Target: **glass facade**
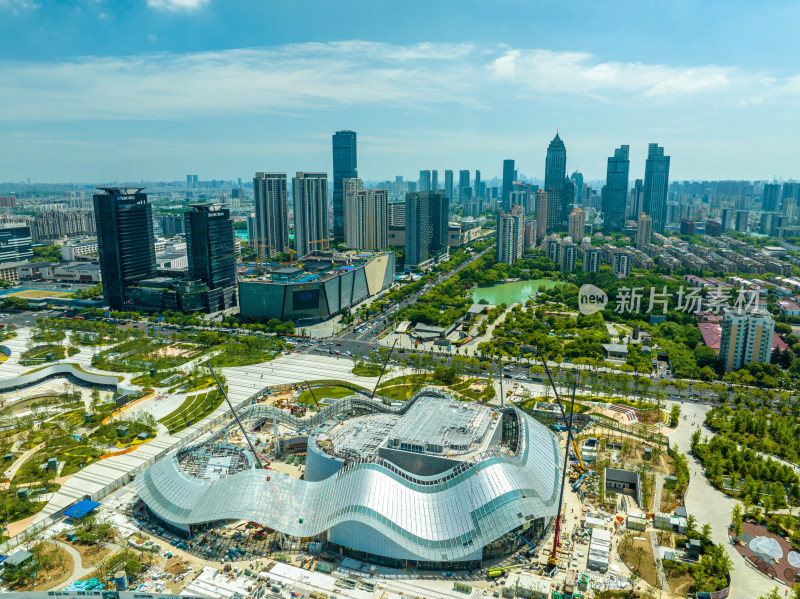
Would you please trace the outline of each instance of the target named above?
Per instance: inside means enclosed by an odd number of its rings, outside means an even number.
[[[643,212],[652,218],[654,232],[663,233],[667,219],[667,200],[670,157],[664,155],[664,148],[655,143],[650,143],[648,149],[648,157],[646,161],[643,195]]]
[[[333,194],[334,238],[340,240],[344,238],[343,179],[358,177],[357,170],[357,134],[353,131],[346,130],[336,132],[332,137],[333,167]]]
[[[608,231],[621,232],[625,224],[625,217],[628,194],[629,156],[629,145],[623,145],[614,151],[614,156],[608,158],[606,183],[602,192],[604,226]]]
[[[504,424],[482,452],[436,476],[417,476],[376,455],[346,461],[341,469],[323,480],[313,482],[296,479],[272,470],[250,469],[215,480],[194,478],[181,471],[176,452],[155,463],[138,478],[138,494],[152,514],[173,526],[189,532],[190,527],[238,519],[253,521],[288,535],[304,538],[317,537],[370,557],[438,564],[456,564],[480,560],[484,547],[504,547],[503,537],[513,531],[541,530],[556,514],[563,455],[556,438],[546,427],[513,407],[497,411]],[[340,418],[353,413],[406,413],[420,398],[449,398],[444,391],[426,388],[398,409],[359,396],[346,397],[308,418],[300,419],[273,406],[257,405],[246,408],[239,416],[250,424],[274,419],[298,431],[311,431],[332,418]]]
[[[112,310],[126,310],[125,288],[139,281],[154,277],[156,272],[152,212],[145,193],[140,189],[129,190],[124,188],[101,188],[104,193],[93,195],[104,296]]]

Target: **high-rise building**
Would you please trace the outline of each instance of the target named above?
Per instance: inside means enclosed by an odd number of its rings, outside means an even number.
[[[581,172],[576,169],[570,177],[575,187],[575,199],[576,203],[582,206],[584,198],[584,178]]]
[[[722,233],[732,230],[734,227],[734,209],[731,207],[727,207],[722,209],[721,214],[721,219]]]
[[[618,251],[614,252],[612,256],[612,272],[619,277],[627,277],[630,275],[631,261],[631,255],[627,252],[619,248],[614,248]]]
[[[651,242],[652,234],[652,221],[651,217],[644,213],[641,213],[638,218],[637,225],[636,246],[638,250],[644,250],[645,246]]]
[[[297,172],[293,180],[294,223],[296,258],[300,258],[315,251],[328,249],[330,245],[328,210],[327,173]],[[343,212],[341,216],[343,222]]]
[[[602,195],[604,227],[607,231],[621,232],[625,223],[628,194],[629,156],[629,145],[622,145],[614,151],[614,156],[608,158],[606,184],[603,188]]]
[[[34,240],[39,241],[57,240],[63,237],[92,236],[96,235],[96,227],[94,214],[93,210],[82,210],[45,209],[36,212],[31,233]]]
[[[628,208],[626,218],[632,220],[636,221],[643,211],[644,202],[643,201],[644,196],[643,189],[643,179],[636,179],[633,187],[630,192],[630,200],[628,204]]]
[[[449,202],[442,191],[428,191],[426,192],[411,192],[406,195],[406,206],[405,265],[406,269],[423,268],[441,260],[448,252]]]
[[[800,183],[796,182],[787,182],[783,183],[781,195],[782,199],[793,198],[796,200],[800,200]]]
[[[334,236],[337,240],[343,239],[344,233],[343,210],[343,197],[342,180],[346,178],[357,178],[357,136],[355,131],[343,130],[335,133],[332,137],[333,159],[333,180],[334,184],[333,197],[334,226],[333,230]]]
[[[454,182],[452,170],[445,170],[445,185],[444,187],[445,195],[449,202],[453,202],[453,182]]]
[[[515,161],[512,159],[507,159],[503,161],[503,181],[501,203],[502,208],[506,211],[510,210],[511,202],[511,195],[513,182],[515,179]]]
[[[549,194],[543,190],[537,190],[535,196],[537,227],[537,242],[540,240],[544,240],[547,235],[547,226],[549,202]]]
[[[585,214],[583,210],[578,207],[574,208],[569,216],[568,231],[568,236],[574,241],[580,242],[583,238],[585,229]]]
[[[534,199],[532,193],[532,186],[531,184],[519,181],[513,181],[509,205],[513,207],[514,204],[521,205],[524,209],[526,214],[530,215],[535,212]]]
[[[567,272],[571,272],[575,270],[576,262],[576,247],[571,237],[568,236],[560,241],[561,246],[560,251],[559,270]]]
[[[561,228],[565,229],[567,225],[567,219],[571,209],[564,214],[563,204],[568,201],[564,196],[565,188],[564,184],[566,176],[566,150],[558,132],[548,147],[546,156],[544,190],[548,193],[549,201],[547,215],[547,228],[548,232]]]
[[[254,212],[247,215],[246,221],[248,240],[248,246],[249,246],[255,249],[258,242],[255,241],[258,237],[257,231],[256,216]]]
[[[779,210],[781,195],[781,186],[777,184],[765,184],[764,187],[762,197],[762,210],[764,211],[773,212]]]
[[[33,259],[31,230],[29,226],[0,225],[0,263],[21,262]]]
[[[508,213],[502,210],[498,211],[497,218],[497,261],[509,264],[513,264],[515,260],[522,257],[524,248],[524,237],[525,227],[524,208],[520,205],[514,205]]]
[[[438,170],[432,170],[431,173],[431,189],[434,190],[438,190],[439,188]]]
[[[463,190],[470,187],[470,170],[461,170],[459,174],[459,203],[463,205],[464,201]]]
[[[667,199],[669,172],[670,157],[664,154],[664,148],[655,143],[651,143],[648,147],[648,157],[646,162],[643,192],[643,211],[653,219],[653,231],[663,235],[667,219]]]
[[[711,219],[707,219],[705,226],[705,231],[707,235],[714,237],[720,237],[722,234],[722,226],[720,220]]]
[[[599,249],[594,247],[589,244],[581,247],[582,257],[582,266],[583,272],[589,272],[594,273],[599,272],[601,262],[601,258]]]
[[[774,329],[774,321],[769,313],[760,308],[751,312],[729,308],[724,311],[722,325],[719,358],[726,372],[736,371],[746,364],[751,363],[766,363],[770,361]]]
[[[208,286],[209,290],[207,295],[209,303],[207,308],[211,313],[235,307],[236,299],[235,237],[233,223],[230,216],[230,211],[221,204],[205,203],[203,204],[190,204],[191,210],[184,214],[187,239],[187,252],[190,278],[200,280]]]
[[[386,189],[364,189],[360,179],[345,179],[343,183],[344,199],[345,244],[348,248],[362,250],[385,250],[388,246],[388,195]]]
[[[562,191],[560,209],[561,209],[560,220],[562,226],[567,227],[569,217],[575,205],[575,189],[574,184],[571,179],[565,177]]]
[[[690,218],[682,218],[680,222],[680,231],[681,235],[694,235],[696,226],[694,220]]]
[[[255,237],[249,237],[250,244],[256,251],[259,262],[290,251],[289,240],[287,186],[287,175],[283,173],[273,173],[257,172],[253,181],[255,209]]]
[[[749,212],[746,210],[740,210],[736,212],[735,221],[735,231],[744,233],[748,232],[748,228]]]
[[[787,197],[783,199],[783,204],[782,208],[783,212],[786,216],[789,223],[794,223],[796,215],[797,205],[797,200],[793,197]]]
[[[152,211],[142,188],[99,188],[103,193],[95,194],[93,198],[98,237],[98,246],[102,277],[104,297],[112,310],[126,310],[126,287],[145,279],[155,276],[156,271]]]
[[[473,197],[482,198],[481,187],[481,174],[480,170],[475,170],[475,176],[473,188]]]
[[[177,235],[185,234],[185,221],[183,217],[178,215],[168,215],[157,216],[157,220],[162,237],[173,237]]]
[[[418,189],[421,191],[427,191],[432,189],[431,170],[420,170]]]

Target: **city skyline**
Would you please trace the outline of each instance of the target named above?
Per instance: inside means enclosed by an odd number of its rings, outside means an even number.
[[[208,0],[70,1],[53,6],[20,0],[0,0],[0,21],[7,25],[0,40],[0,81],[7,93],[0,100],[0,180],[49,182],[171,180],[186,172],[207,173],[206,178],[244,178],[256,171],[332,173],[330,135],[346,128],[359,133],[359,176],[368,182],[430,169],[482,171],[483,179],[501,178],[502,160],[513,157],[521,175],[542,178],[546,143],[557,129],[569,148],[567,172],[580,168],[588,180],[603,180],[607,156],[619,145],[630,145],[631,178],[641,178],[649,142],[669,148],[672,180],[799,178],[793,159],[800,147],[790,123],[797,121],[800,77],[795,66],[800,51],[789,42],[800,8],[787,2],[741,4],[721,12],[714,3],[682,2],[673,6],[643,7],[630,2],[611,16],[587,1],[578,7],[536,6],[510,2],[515,18],[477,2],[466,2],[457,13],[448,4],[427,9],[425,25],[412,18],[416,1],[401,10],[352,10],[359,18],[347,19],[323,3],[311,2],[303,25],[293,23],[290,7],[268,7],[249,2]],[[265,41],[259,17],[267,13],[284,24]],[[593,28],[575,37],[572,17],[577,10]],[[116,31],[113,46],[95,33],[110,26]],[[644,21],[664,24],[659,30],[638,26]],[[536,44],[530,44],[530,27],[537,28]]]

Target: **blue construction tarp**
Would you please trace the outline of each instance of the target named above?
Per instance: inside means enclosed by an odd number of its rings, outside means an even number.
[[[101,504],[90,500],[83,500],[67,509],[64,513],[67,517],[78,519],[82,518],[88,514]]]

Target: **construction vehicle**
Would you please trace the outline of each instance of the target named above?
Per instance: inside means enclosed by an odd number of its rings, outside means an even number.
[[[502,576],[507,571],[512,569],[524,567],[527,564],[519,564],[515,565],[502,567],[497,567],[489,568],[486,575],[490,578],[496,578]]]
[[[537,349],[551,385],[564,422],[567,428],[567,441],[566,446],[568,454],[570,446],[574,448],[577,459],[577,464],[584,474],[587,470],[582,461],[572,434],[572,420],[577,382],[573,380],[569,419],[568,419],[563,405],[541,349],[537,342]],[[554,534],[553,545],[547,560],[548,565],[552,568],[556,568],[558,564],[558,550],[561,543],[561,537],[562,523],[564,519],[563,510],[563,502],[564,488],[567,478],[567,470],[568,456],[565,456],[563,467]]]
[[[291,405],[290,408],[290,413],[293,415],[297,415],[304,416],[307,410],[303,407],[298,405]]]

